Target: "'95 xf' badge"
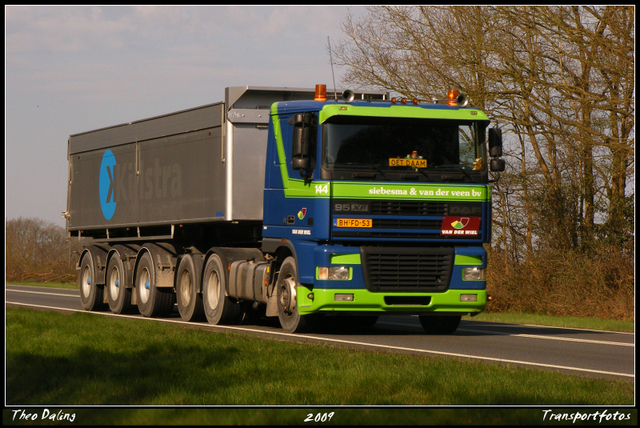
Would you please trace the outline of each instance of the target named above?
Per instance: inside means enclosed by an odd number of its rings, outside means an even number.
[[[334,227],[341,228],[372,228],[372,219],[335,218],[334,221]]]
[[[477,237],[480,229],[481,217],[463,217],[447,216],[443,218],[440,235],[443,236],[468,237]]]

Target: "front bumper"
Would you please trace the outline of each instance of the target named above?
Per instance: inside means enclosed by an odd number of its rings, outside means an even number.
[[[455,289],[434,293],[374,293],[364,289],[311,289],[302,285],[298,285],[297,297],[298,311],[302,315],[320,312],[360,312],[373,314],[392,313],[415,314],[443,313],[464,315],[469,314],[478,314],[485,309],[487,302],[487,295],[486,290],[471,289],[467,290]]]

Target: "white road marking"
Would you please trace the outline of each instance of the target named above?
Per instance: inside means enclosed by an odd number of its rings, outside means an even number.
[[[582,339],[563,337],[546,336],[527,334],[516,334],[489,330],[485,330],[465,329],[460,328],[456,331],[462,331],[500,335],[505,335],[515,337],[521,337],[538,339],[549,340],[554,340],[572,342],[586,343],[604,345],[622,346],[629,347],[634,347],[634,344],[630,343],[626,343],[594,340]]]
[[[548,340],[554,340],[572,342],[589,343],[593,344],[632,347],[636,346],[632,343],[627,343],[582,339],[553,336],[547,336],[527,334],[512,333],[490,330],[483,330],[464,328],[459,328],[455,331],[463,331],[483,334],[502,335],[516,337],[521,337]],[[384,322],[384,324],[402,326],[407,326],[410,324],[388,322]],[[542,328],[547,328],[547,326],[531,326],[534,327]],[[625,333],[623,332],[613,332],[603,331],[607,333]],[[421,326],[415,325],[416,329],[421,329]],[[567,327],[566,329],[577,330],[577,329]],[[600,332],[600,330],[591,330],[596,331]]]
[[[36,294],[43,294],[49,296],[61,296],[66,297],[77,298],[78,296],[79,295],[71,294],[66,294],[52,293],[44,291],[35,291],[25,290],[7,289],[6,291],[21,293]]]

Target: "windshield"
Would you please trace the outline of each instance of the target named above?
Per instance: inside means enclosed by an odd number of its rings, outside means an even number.
[[[372,117],[338,116],[332,118],[323,125],[323,166],[327,169],[374,170],[387,172],[408,170],[425,171],[432,168],[450,168],[470,170],[484,170],[484,144],[480,134],[485,129],[479,122],[425,119],[407,119]]]

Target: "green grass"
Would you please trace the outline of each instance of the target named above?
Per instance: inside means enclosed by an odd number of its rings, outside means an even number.
[[[7,405],[297,405],[312,406],[376,405],[633,405],[633,382],[578,377],[545,371],[431,357],[353,350],[327,345],[303,344],[261,339],[239,334],[217,333],[197,329],[136,320],[110,319],[84,313],[70,315],[21,309],[8,308],[6,323]]]

